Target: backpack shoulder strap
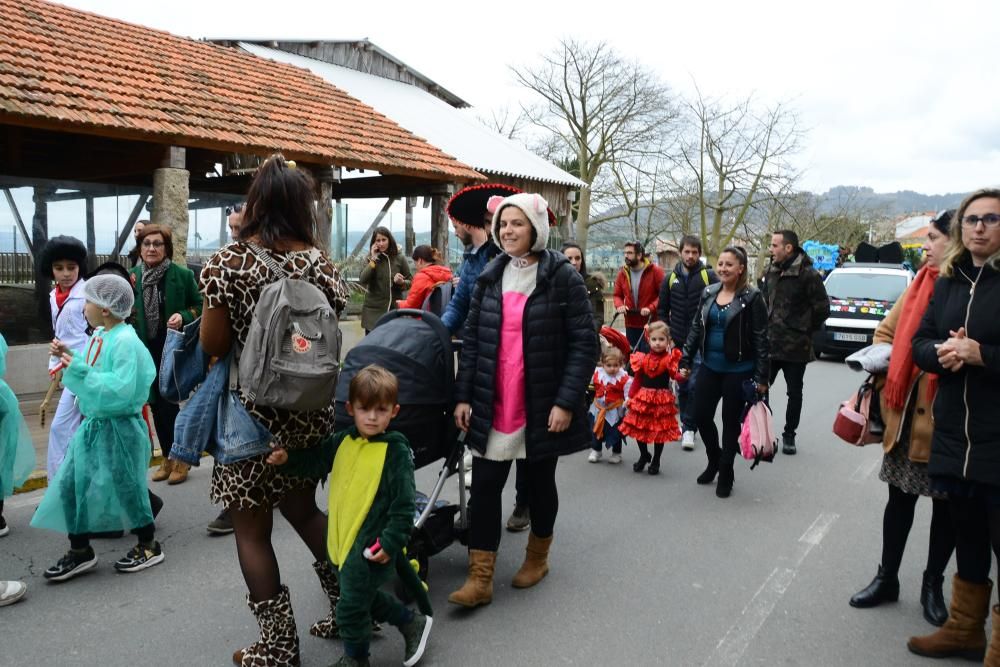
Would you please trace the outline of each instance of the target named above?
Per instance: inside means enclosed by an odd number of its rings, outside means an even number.
[[[706,267],[702,267],[700,274],[704,285],[706,286],[710,285],[708,271]]]
[[[259,246],[253,243],[247,242],[246,245],[256,257],[262,261],[267,268],[275,275],[276,279],[284,278],[289,275],[280,264],[265,250]]]
[[[677,279],[677,274],[675,272],[671,272],[668,278],[668,289],[672,289],[673,286],[676,282],[678,278]]]

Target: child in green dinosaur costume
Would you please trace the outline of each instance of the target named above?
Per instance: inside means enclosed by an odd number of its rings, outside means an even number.
[[[290,475],[320,478],[329,473],[329,516],[327,546],[329,559],[338,570],[340,594],[335,617],[345,653],[335,666],[368,666],[372,621],[390,623],[398,628],[405,638],[405,666],[415,665],[423,654],[432,623],[431,607],[425,591],[404,553],[413,526],[415,487],[413,457],[406,436],[386,429],[397,412],[398,381],[391,372],[371,364],[357,373],[350,383],[347,408],[356,425],[324,439],[318,447],[297,451],[273,450],[267,462],[286,466]],[[396,572],[417,600],[419,612],[404,607],[395,597],[379,590]]]

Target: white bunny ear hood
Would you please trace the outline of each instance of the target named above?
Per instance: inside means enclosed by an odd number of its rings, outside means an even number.
[[[519,193],[504,198],[497,196],[491,197],[487,203],[487,210],[493,214],[491,229],[495,242],[499,239],[501,211],[508,206],[515,206],[523,212],[534,228],[536,233],[536,240],[529,252],[540,252],[546,248],[549,235],[548,201],[536,193]]]

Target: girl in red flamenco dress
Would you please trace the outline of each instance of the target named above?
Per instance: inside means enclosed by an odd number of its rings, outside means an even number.
[[[631,355],[630,362],[634,375],[634,379],[626,406],[627,412],[620,426],[622,436],[631,436],[636,440],[641,454],[639,459],[633,466],[634,472],[642,472],[648,463],[648,475],[658,475],[661,455],[665,443],[679,440],[681,436],[677,418],[678,412],[675,396],[670,389],[670,379],[680,379],[678,367],[682,352],[671,345],[668,326],[663,322],[657,321],[648,325],[646,333],[651,351],[647,353],[637,352]],[[654,442],[654,453],[650,456],[647,445]]]

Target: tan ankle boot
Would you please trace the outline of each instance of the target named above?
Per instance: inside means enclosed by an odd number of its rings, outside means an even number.
[[[533,586],[546,576],[549,570],[548,561],[548,555],[553,536],[543,538],[537,537],[532,531],[529,535],[524,561],[518,572],[513,576],[512,586],[516,588],[527,588]]]
[[[168,484],[173,485],[180,484],[187,480],[190,465],[179,461],[174,461],[172,471],[169,476]]]
[[[174,462],[166,458],[163,458],[159,467],[152,475],[151,480],[155,482],[160,482],[168,479],[173,469]]]
[[[992,633],[988,649],[983,663],[984,667],[1000,667],[1000,606],[993,606],[991,615],[992,619]]]
[[[464,607],[471,608],[487,604],[492,601],[493,585],[493,579],[497,552],[469,549],[469,570],[467,579],[463,586],[449,596],[448,601]]]
[[[906,645],[912,653],[928,657],[940,658],[956,656],[977,661],[983,659],[987,643],[984,629],[986,616],[989,612],[989,605],[992,587],[991,581],[981,584],[976,584],[965,581],[954,575],[949,618],[939,630],[929,635],[920,637],[911,637]]]

